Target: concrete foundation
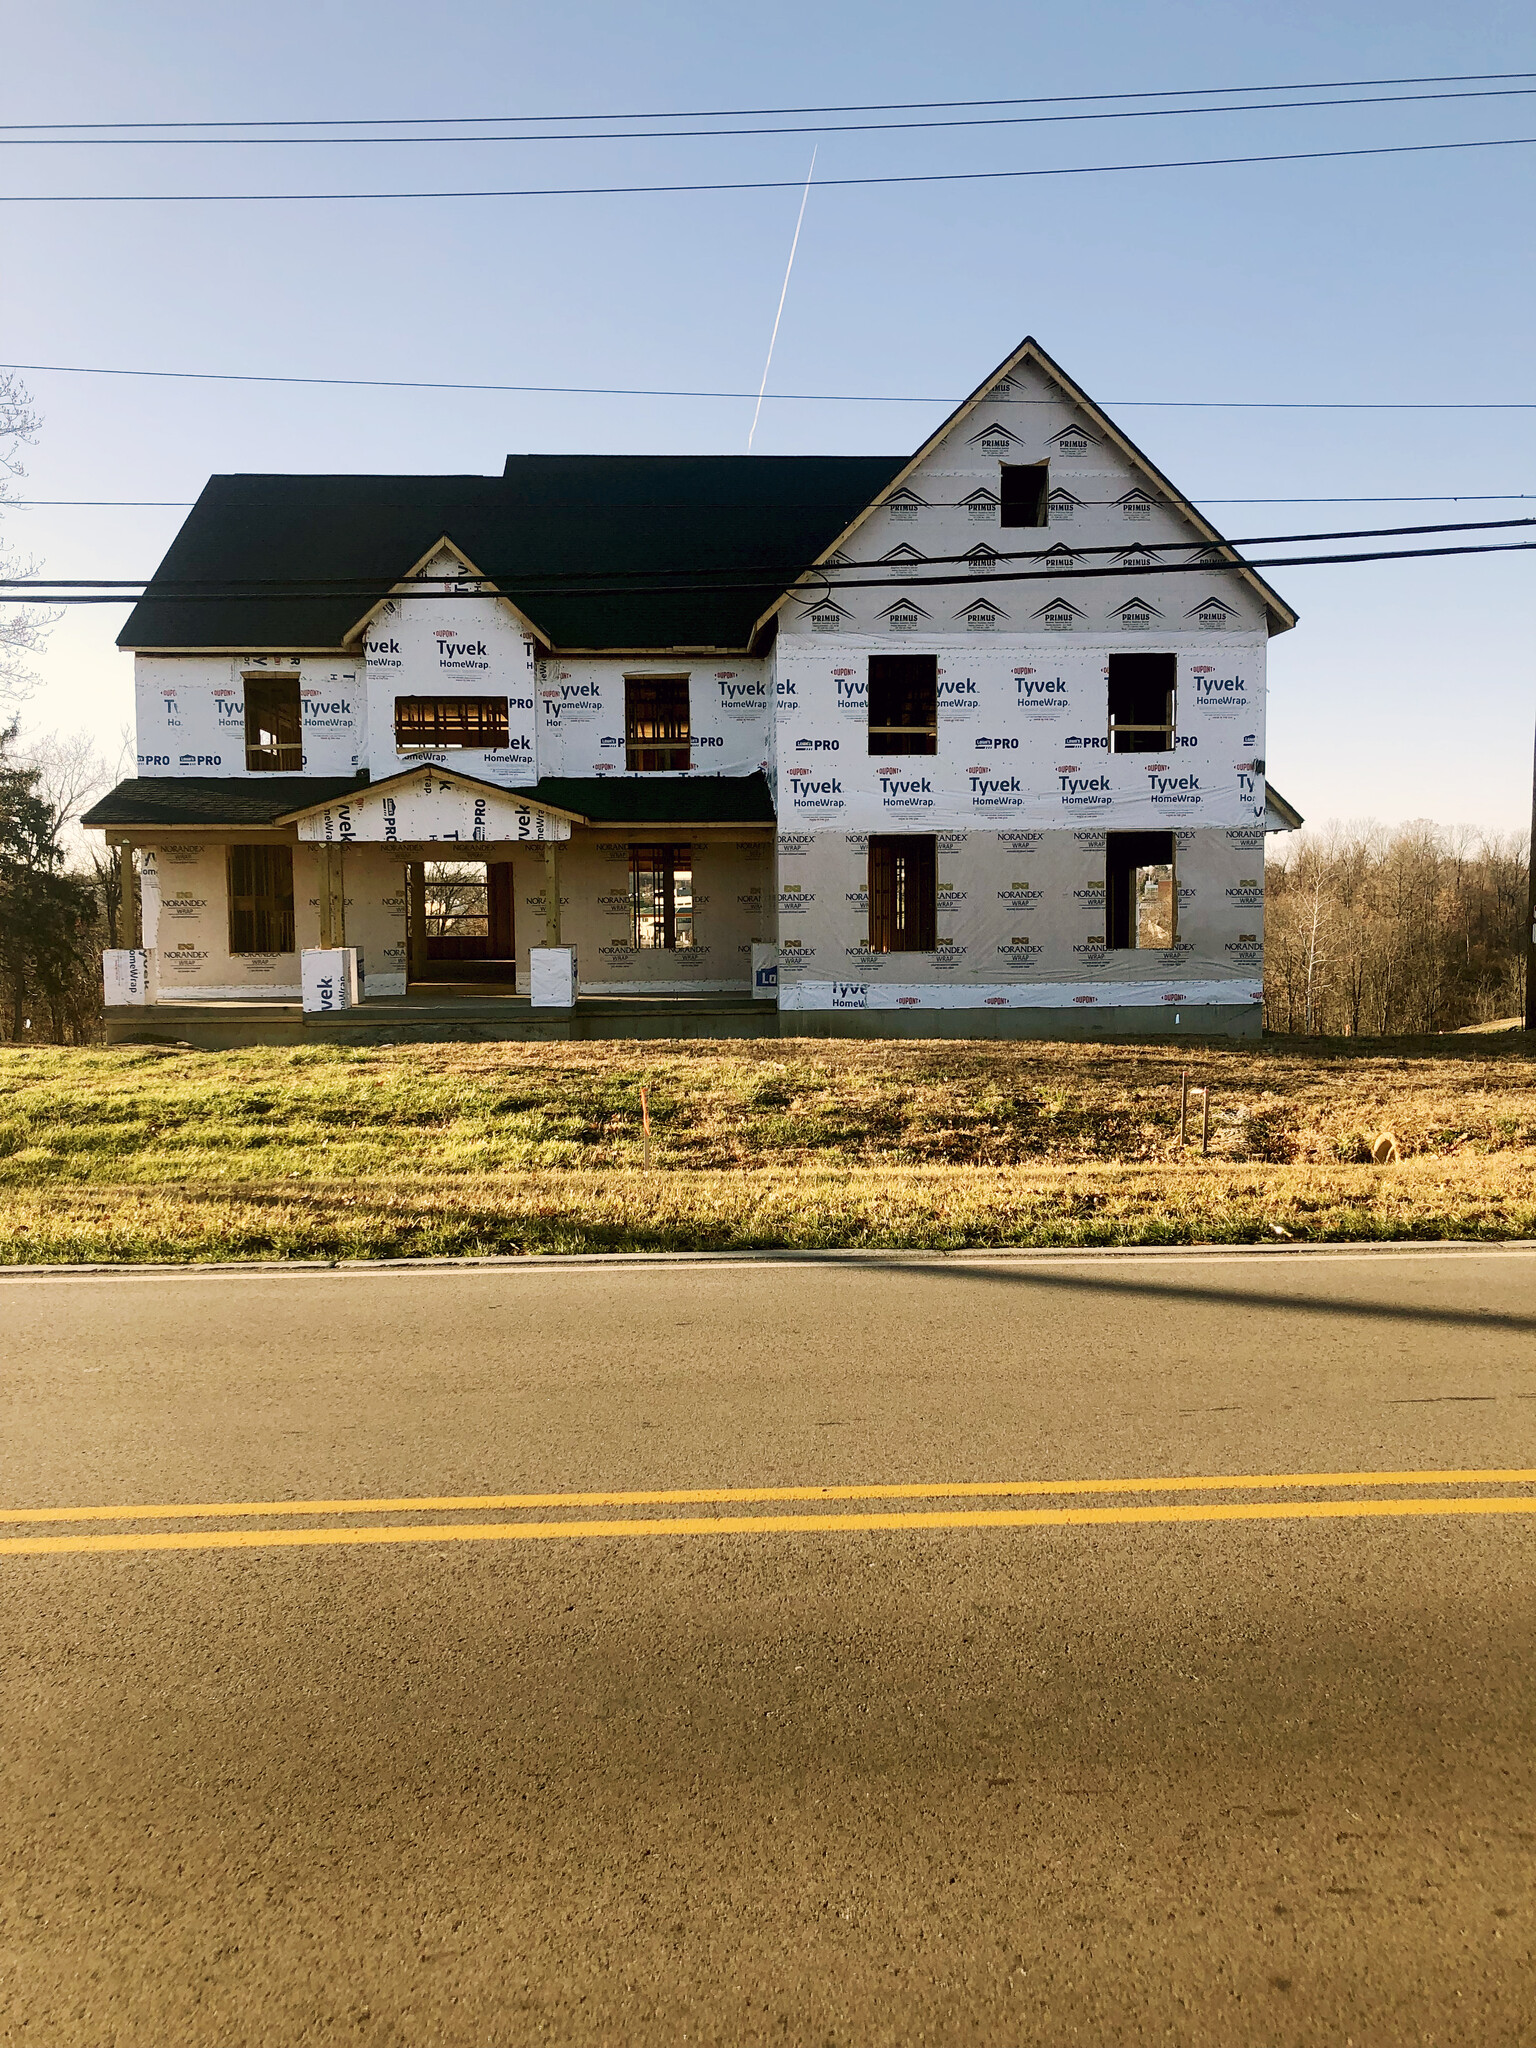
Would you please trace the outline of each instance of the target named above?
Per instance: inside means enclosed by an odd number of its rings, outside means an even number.
[[[106,1043],[180,1045],[205,1050],[272,1045],[374,1045],[419,1042],[549,1042],[620,1039],[848,1039],[1065,1040],[1258,1038],[1262,1029],[1259,1005],[1184,1007],[1177,1027],[1167,1014],[1133,1006],[1079,1010],[875,1012],[781,1012],[748,996],[582,997],[571,1011],[534,1010],[527,998],[466,988],[363,1001],[349,1010],[306,1015],[297,1003],[180,1002],[106,1009]]]

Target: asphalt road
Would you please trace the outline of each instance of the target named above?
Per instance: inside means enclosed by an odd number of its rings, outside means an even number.
[[[1536,1578],[1536,1415],[1536,1250],[1510,1249],[838,1262],[515,1264],[470,1269],[1,1278],[0,2040],[60,2048],[149,2043],[625,2044],[1146,2043],[1536,2043]],[[855,1498],[762,1498],[771,1489],[852,1488]]]

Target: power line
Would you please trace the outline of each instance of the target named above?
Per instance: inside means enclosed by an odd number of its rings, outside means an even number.
[[[0,203],[8,206],[87,204],[221,204],[462,200],[671,195],[800,190],[799,179],[544,188],[427,189],[389,191],[210,193],[0,194]],[[877,175],[819,180],[821,190],[1071,177],[1198,168],[1218,168],[1528,146],[1536,142],[1536,136],[1245,155],[1211,159],[1158,160],[1128,163],[943,173]]]
[[[1302,505],[1325,504],[1442,504],[1494,502],[1524,502],[1536,496],[1532,493],[1466,493],[1366,496],[1235,498],[1222,498],[1193,494],[1187,502],[1197,507],[1208,505]],[[72,500],[0,499],[0,509],[45,508],[129,508],[192,509],[196,501]],[[1078,500],[1078,504],[1109,504],[1119,500]]]
[[[1048,581],[1059,583],[1114,577],[1137,579],[1170,574],[1218,574],[1227,568],[1281,568],[1404,560],[1420,560],[1536,550],[1536,541],[1507,543],[1474,543],[1436,548],[1261,558],[1230,564],[1204,562],[1155,564],[1135,571],[1113,566],[1072,571],[1016,571],[929,578],[902,578],[905,587],[938,585],[972,587],[993,583]],[[746,583],[663,586],[640,592],[629,586],[609,590],[586,588],[564,590],[549,585],[537,593],[542,596],[708,596],[769,590],[789,594],[780,578],[765,578]],[[327,601],[325,592],[284,589],[254,593],[247,590],[167,593],[145,592],[158,604],[203,604],[240,599],[262,603]],[[54,608],[91,604],[135,604],[142,600],[136,593],[71,593],[48,597],[0,589],[0,603],[43,605]],[[470,593],[426,589],[413,593],[414,599],[463,603]],[[838,584],[839,589],[871,588],[891,591],[898,587],[888,578]],[[343,590],[336,597],[357,595]]]
[[[1491,89],[1356,95],[1346,98],[1233,102],[1186,107],[1117,107],[1048,114],[964,116],[914,121],[815,122],[773,126],[680,129],[548,130],[520,133],[466,133],[359,135],[14,134],[0,130],[0,148],[7,147],[238,147],[413,146],[418,145],[659,140],[944,131],[1204,116],[1237,113],[1428,103],[1531,96],[1536,86],[1496,86]]]
[[[676,110],[645,110],[628,114],[610,112],[521,115],[458,115],[423,117],[364,117],[112,122],[50,122],[0,125],[0,134],[16,132],[210,128],[259,128],[460,125],[526,123],[541,120],[564,121],[745,118],[838,113],[900,112],[979,107],[1096,103],[1178,97],[1201,98],[1244,92],[1316,91],[1407,85],[1491,83],[1536,77],[1534,72],[1491,74],[1455,74],[1385,78],[1245,84],[1228,87],[1171,88],[1124,93],[1076,94],[1007,98],[788,107]]]
[[[1211,572],[1250,566],[1242,561],[1204,561],[1185,564],[1120,564],[1098,573],[1051,565],[1051,555],[1067,545],[1059,541],[1051,547],[988,552],[986,570],[977,570],[975,553],[872,562],[772,563],[580,572],[508,570],[449,576],[424,571],[393,579],[391,591],[419,584],[426,595],[447,582],[460,586],[446,596],[493,594],[496,587],[513,588],[602,585],[632,591],[637,579],[665,577],[711,578],[696,585],[701,590],[730,587],[712,580],[744,574],[781,583],[812,574],[827,580],[848,570],[885,568],[887,575],[864,582],[840,581],[835,588],[894,587],[895,583],[984,581],[995,574],[989,565],[1001,562],[1043,562],[1045,576],[1099,573],[1133,576],[1186,568]],[[38,592],[131,587],[148,589],[154,597],[263,597],[268,593],[336,597],[367,596],[380,588],[377,576],[325,576],[313,578],[184,578],[180,577],[78,578],[35,575],[0,578],[0,588]],[[1370,529],[1326,530],[1158,543],[1162,548],[1190,551],[1361,539],[1423,537],[1447,533],[1487,532],[1536,527],[1536,516],[1486,521],[1450,522]],[[1068,549],[1074,561],[1089,557],[1125,555],[1143,543],[1115,544]],[[922,578],[908,571],[964,563],[969,573],[962,577]],[[467,583],[484,584],[486,593],[463,590]]]
[[[92,366],[6,363],[0,369],[22,373],[245,383],[325,388],[444,391],[476,394],[608,396],[722,401],[753,401],[755,392],[694,388],[582,387],[443,380],[331,377]],[[1174,409],[1405,411],[1436,410],[1536,410],[1536,401],[1263,401],[1108,398],[1102,403],[1119,408]],[[951,397],[873,394],[788,392],[767,394],[775,402],[878,404],[940,406],[951,408],[965,401]],[[1061,398],[1015,398],[1008,403],[1060,405]]]

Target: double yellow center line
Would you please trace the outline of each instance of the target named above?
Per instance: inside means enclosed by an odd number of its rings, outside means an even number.
[[[66,1533],[0,1536],[0,1555],[21,1555],[709,1536],[718,1537],[1221,1522],[1536,1515],[1536,1492],[1455,1494],[1445,1488],[1536,1487],[1536,1468],[1039,1480],[802,1487],[768,1487],[0,1509],[0,1526],[76,1525]],[[318,1527],[124,1528],[87,1533],[80,1524],[270,1522],[303,1517]],[[383,1515],[481,1514],[490,1512],[538,1519],[377,1524],[347,1518]],[[1298,1493],[1334,1495],[1319,1499],[1129,1500],[1124,1496]],[[960,1501],[1099,1496],[1095,1505],[968,1507]],[[696,1512],[595,1518],[578,1510],[687,1508]],[[951,1502],[938,1508],[891,1506],[837,1512],[832,1503]],[[697,1509],[751,1507],[768,1512],[704,1514]],[[1414,1487],[1437,1488],[1426,1496],[1384,1491]],[[785,1512],[793,1506],[818,1507],[817,1512]]]

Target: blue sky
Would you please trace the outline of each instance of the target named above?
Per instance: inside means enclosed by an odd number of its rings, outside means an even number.
[[[957,399],[1029,331],[1234,535],[1536,513],[1536,504],[1217,504],[1212,501],[1536,492],[1536,412],[1179,411],[1134,406],[1133,399],[1531,400],[1533,148],[811,193],[756,447],[760,453],[906,451],[942,418],[943,405],[776,402],[773,390]],[[54,0],[9,22],[7,120],[99,121],[634,112],[1010,97],[1536,70],[1536,20],[1525,6],[1110,4],[879,4],[460,5],[447,14],[397,4],[113,5]],[[593,198],[0,208],[0,357],[9,362],[752,391],[759,380],[800,195],[781,191]],[[1272,778],[1311,820],[1420,817],[1506,830],[1528,822],[1536,666],[1530,658],[1531,554],[1511,558],[1271,571],[1302,622],[1271,647]],[[327,147],[6,148],[3,189],[18,192],[293,191],[802,179],[817,141],[817,178],[1129,162],[1536,134],[1536,97],[853,135]],[[191,499],[213,470],[498,471],[508,450],[742,450],[752,402],[327,390],[33,375],[46,423],[24,490],[39,499]],[[95,729],[109,754],[131,707],[130,663],[111,646],[122,613],[90,607],[56,630],[26,722],[33,731]],[[39,507],[7,515],[7,538],[61,575],[133,575],[151,570],[181,518],[177,509]]]

